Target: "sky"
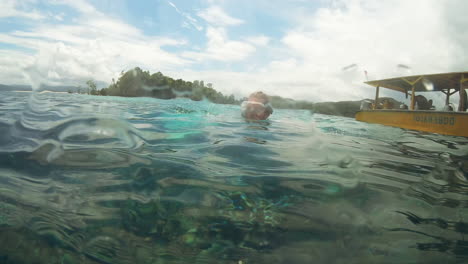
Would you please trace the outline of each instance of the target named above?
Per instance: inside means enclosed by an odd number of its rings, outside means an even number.
[[[46,0],[0,0],[0,84],[30,84],[36,87],[41,84],[58,85],[85,85],[86,80],[94,79],[102,88],[123,72],[136,67],[153,72],[159,71],[173,78],[181,78],[187,81],[202,80],[224,94],[242,97],[259,90],[274,95],[315,102],[328,101],[357,100],[374,96],[374,89],[362,83],[369,80],[406,75],[437,73],[468,70],[468,16],[464,13],[468,8],[468,1],[461,0],[209,0]],[[393,96],[391,91],[382,94]]]

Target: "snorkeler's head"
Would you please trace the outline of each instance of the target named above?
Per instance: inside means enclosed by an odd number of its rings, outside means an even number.
[[[255,92],[249,95],[248,101],[260,102],[261,103],[265,104],[269,103],[269,97],[264,93],[260,91],[256,92]]]
[[[244,101],[241,106],[242,112],[242,116],[247,119],[254,120],[264,120],[268,118],[273,112],[273,108],[269,102],[268,96],[262,92],[256,92],[249,95],[248,101]]]

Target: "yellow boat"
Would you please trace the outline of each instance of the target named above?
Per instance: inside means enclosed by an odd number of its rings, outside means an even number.
[[[447,73],[409,76],[378,80],[364,82],[376,88],[376,93],[374,103],[367,105],[362,105],[361,110],[355,115],[356,120],[371,123],[375,123],[389,126],[448,135],[461,136],[468,137],[468,124],[467,99],[466,88],[468,88],[468,72],[455,72]],[[389,107],[379,101],[379,91],[381,87],[404,93],[411,98],[409,109],[404,109],[404,105],[399,109],[385,109]],[[437,111],[418,106],[418,102],[421,97],[416,95],[417,92],[443,92],[446,96],[444,111]],[[458,92],[460,100],[457,110],[450,106],[450,96]]]

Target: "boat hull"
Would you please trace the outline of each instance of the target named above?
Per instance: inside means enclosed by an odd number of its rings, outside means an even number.
[[[464,112],[423,111],[392,110],[369,110],[365,111],[359,111],[356,115],[356,120],[369,123],[373,123],[402,128],[448,135],[461,136],[468,137],[468,113]]]

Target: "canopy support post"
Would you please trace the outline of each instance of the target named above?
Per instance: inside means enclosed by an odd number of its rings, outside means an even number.
[[[412,87],[411,98],[411,102],[410,109],[413,110],[415,109],[415,86],[413,83]]]
[[[449,105],[450,101],[449,100],[451,94],[450,93],[451,88],[448,88],[447,92],[446,97],[445,105]]]
[[[378,105],[379,92],[379,88],[381,87],[377,86],[376,89],[376,93],[374,102],[374,106],[373,109],[376,110]]]
[[[461,77],[460,82],[459,96],[460,98],[458,111],[460,111],[465,112],[467,108],[467,96],[464,84],[466,82],[468,82],[468,77],[465,77],[465,76],[464,72]]]

